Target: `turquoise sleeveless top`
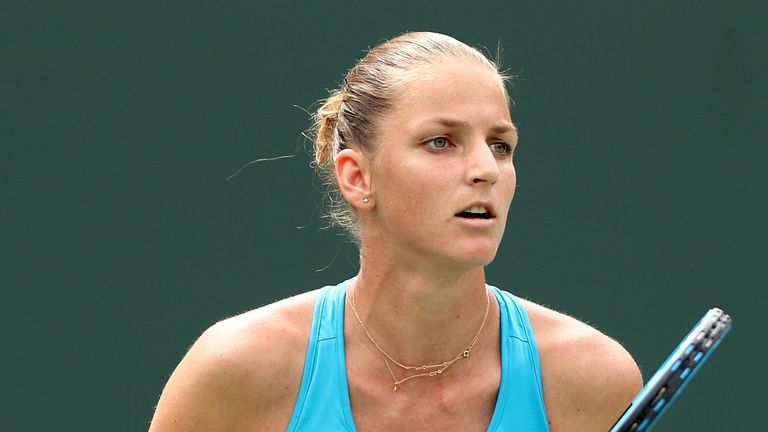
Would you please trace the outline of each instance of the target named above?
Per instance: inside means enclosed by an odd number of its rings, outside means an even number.
[[[344,317],[346,289],[351,279],[338,285],[323,287],[317,299],[301,385],[291,419],[287,429],[291,432],[345,431],[356,432],[352,414],[347,380],[344,341]],[[539,355],[529,320],[522,304],[512,295],[489,285],[500,307],[501,354],[502,366],[501,381],[494,412],[487,431],[513,431],[530,432],[549,431],[542,390]]]

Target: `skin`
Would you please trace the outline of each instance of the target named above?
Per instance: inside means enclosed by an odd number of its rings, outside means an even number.
[[[335,162],[339,189],[359,214],[361,237],[361,268],[353,290],[359,315],[384,349],[405,364],[435,363],[452,358],[466,347],[479,327],[486,303],[484,267],[493,260],[500,243],[516,183],[512,153],[517,137],[501,81],[493,71],[473,60],[450,58],[436,61],[414,75],[421,77],[405,85],[396,97],[396,107],[381,119],[373,152],[363,152],[353,147],[341,151]],[[286,430],[300,384],[317,291],[311,291],[217,323],[203,334],[175,370],[162,395],[149,431],[157,432],[186,431]],[[418,378],[403,384],[397,393],[392,392],[392,379],[380,356],[355,319],[344,320],[350,396],[355,424],[359,431],[486,430],[492,416],[501,376],[498,305],[492,301],[486,326],[470,358],[458,362],[438,378]],[[552,431],[607,431],[642,386],[639,370],[629,354],[616,342],[584,323],[536,304],[524,301],[540,352],[545,404]],[[455,216],[477,202],[492,207],[495,218],[487,222],[469,221]],[[347,317],[354,316],[347,305]]]

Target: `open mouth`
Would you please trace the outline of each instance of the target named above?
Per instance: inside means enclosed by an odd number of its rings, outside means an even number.
[[[478,206],[473,206],[468,209],[463,211],[456,214],[455,216],[470,219],[491,219],[495,217],[486,207]]]

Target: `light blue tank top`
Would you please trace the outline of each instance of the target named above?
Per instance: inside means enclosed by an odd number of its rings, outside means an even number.
[[[338,285],[323,287],[317,299],[301,385],[294,410],[287,430],[291,432],[345,431],[356,432],[352,414],[347,379],[344,340],[344,317],[346,289],[351,279]],[[513,431],[530,432],[549,431],[542,390],[539,355],[529,320],[522,304],[511,294],[489,285],[500,307],[501,359],[502,366],[501,381],[494,412],[487,431]]]

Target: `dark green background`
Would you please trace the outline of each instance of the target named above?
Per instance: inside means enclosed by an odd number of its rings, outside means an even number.
[[[0,429],[5,431],[84,430],[134,431],[146,428],[165,380],[198,334],[219,319],[298,292],[341,280],[355,272],[356,250],[331,231],[321,229],[320,188],[301,132],[309,126],[306,110],[333,88],[366,48],[406,30],[428,29],[448,33],[474,46],[504,47],[504,65],[516,75],[513,117],[522,130],[517,159],[519,184],[504,244],[487,273],[492,283],[589,321],[630,348],[647,377],[706,309],[717,304],[735,316],[735,330],[658,427],[659,431],[754,430],[765,404],[763,308],[766,302],[766,106],[765,1],[591,1],[397,2],[157,1],[4,2],[0,9],[0,268],[2,343],[0,347]],[[288,154],[296,157],[252,165],[227,182],[226,178],[250,160]]]

